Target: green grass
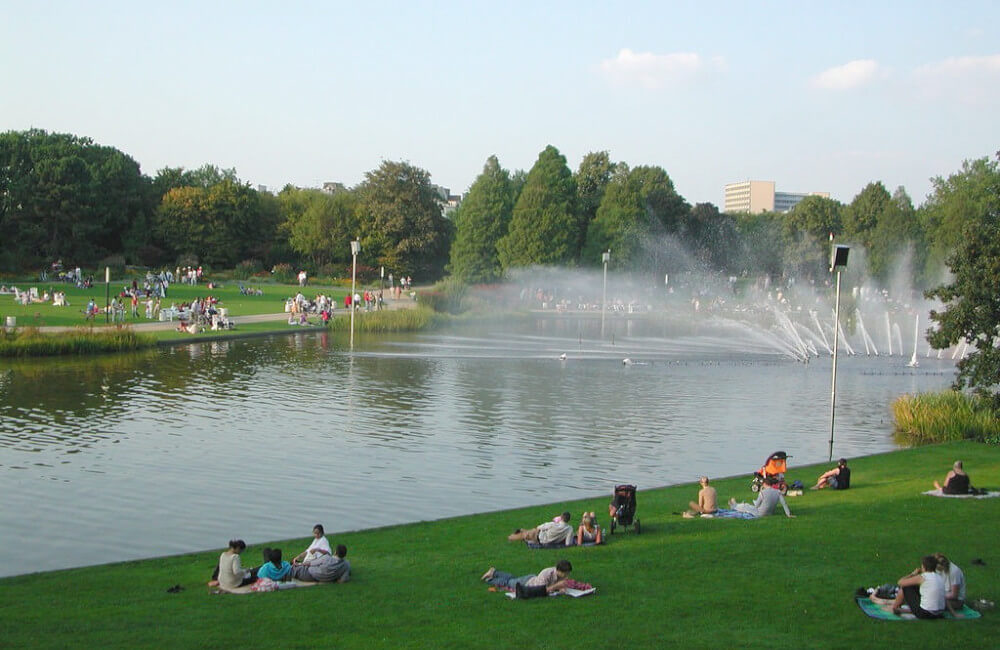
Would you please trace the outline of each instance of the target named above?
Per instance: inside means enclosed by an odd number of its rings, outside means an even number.
[[[204,583],[222,548],[188,555],[0,579],[0,645],[7,647],[384,647],[388,648],[553,647],[728,648],[993,648],[1000,633],[1000,612],[990,611],[977,621],[890,623],[865,618],[852,600],[855,588],[893,581],[910,571],[924,553],[943,551],[967,573],[969,599],[1000,600],[1000,556],[996,544],[1000,499],[974,500],[936,499],[920,495],[958,459],[962,459],[975,484],[1000,488],[1000,448],[961,441],[852,460],[852,490],[812,492],[788,500],[796,519],[775,516],[760,521],[686,520],[676,515],[697,492],[693,485],[641,491],[637,499],[643,534],[615,534],[605,547],[533,552],[504,538],[513,527],[534,525],[567,508],[577,517],[583,509],[605,512],[610,486],[593,485],[594,498],[410,525],[330,535],[331,542],[347,544],[355,578],[348,584],[243,596],[209,595]],[[490,564],[520,574],[541,570],[563,556],[574,564],[573,578],[597,585],[597,596],[514,602],[489,591],[477,578]],[[716,481],[721,498],[749,498],[748,476]],[[278,543],[288,557],[304,548],[312,521],[299,522],[304,537]],[[811,483],[824,467],[792,468],[788,477]],[[261,544],[247,549],[245,564],[259,563]],[[344,495],[330,495],[330,529],[335,525],[336,500]],[[136,540],[155,555],[155,539]],[[177,595],[164,591],[178,582],[186,589]],[[984,558],[985,566],[971,565],[971,558]]]
[[[0,326],[9,315],[16,317],[18,326],[73,326],[85,324],[83,309],[92,298],[99,307],[105,306],[105,288],[103,284],[90,289],[80,289],[68,284],[29,282],[13,282],[23,291],[36,286],[40,292],[56,290],[65,291],[70,305],[66,307],[54,307],[51,302],[26,305],[16,304],[12,295],[0,295]],[[211,295],[219,298],[222,306],[228,308],[231,316],[248,315],[283,312],[285,299],[296,294],[299,290],[297,285],[243,283],[247,286],[259,286],[265,293],[261,296],[245,296],[240,294],[238,282],[225,282],[221,288],[209,290],[205,284],[194,286],[173,283],[168,290],[168,297],[161,302],[163,306],[190,302],[196,298]],[[318,293],[326,293],[341,305],[347,292],[341,287],[309,285],[302,292],[308,297],[313,297]],[[111,292],[121,291],[124,281],[112,281]],[[151,322],[144,318],[144,307],[140,305],[140,316],[131,323]],[[105,319],[101,315],[93,322],[96,327],[105,327]]]
[[[1000,441],[1000,421],[987,400],[952,390],[938,392],[899,396],[892,404],[892,410],[895,418],[897,439],[905,443],[914,445],[967,439],[979,441],[986,441],[996,444]]]

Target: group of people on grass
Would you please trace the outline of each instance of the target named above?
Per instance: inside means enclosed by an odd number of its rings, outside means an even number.
[[[964,572],[941,553],[922,557],[918,566],[912,571],[898,580],[896,594],[893,599],[883,599],[874,594],[869,597],[874,602],[891,605],[893,613],[898,615],[904,612],[904,605],[917,619],[931,619],[942,618],[947,611],[954,615],[964,607],[966,596],[966,582]]]
[[[275,548],[265,548],[263,552],[264,561],[260,566],[248,569],[242,566],[241,555],[246,549],[245,541],[238,539],[230,541],[228,547],[221,555],[209,586],[230,590],[245,586],[260,586],[293,581],[316,583],[347,582],[350,578],[350,563],[346,560],[347,548],[342,543],[332,550],[322,525],[318,524],[313,529],[313,540],[307,548],[289,562],[282,559],[282,550]]]

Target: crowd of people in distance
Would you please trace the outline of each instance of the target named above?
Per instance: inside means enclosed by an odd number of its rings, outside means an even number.
[[[246,550],[245,541],[238,539],[230,541],[228,547],[221,555],[208,586],[231,590],[249,585],[258,590],[272,590],[280,587],[280,583],[295,581],[314,583],[342,583],[350,580],[350,563],[346,560],[347,548],[342,543],[332,550],[321,524],[313,527],[313,539],[308,548],[293,558],[291,563],[283,560],[281,549],[265,548],[263,552],[264,561],[259,567],[243,568],[240,555]]]

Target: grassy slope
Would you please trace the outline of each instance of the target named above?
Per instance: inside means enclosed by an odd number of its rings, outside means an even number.
[[[220,551],[0,579],[0,645],[11,647],[195,647],[200,646],[315,647],[326,644],[342,647],[514,647],[519,646],[578,647],[582,638],[601,646],[712,648],[749,645],[777,648],[939,647],[989,648],[1000,631],[1000,613],[993,610],[977,621],[890,623],[865,618],[852,600],[855,588],[892,581],[911,570],[923,553],[944,551],[967,573],[969,599],[1000,597],[1000,555],[996,547],[1000,500],[933,499],[919,494],[961,457],[976,484],[1000,488],[1000,449],[972,443],[954,443],[853,460],[852,490],[845,492],[810,492],[789,500],[796,520],[778,516],[759,521],[685,520],[675,515],[696,492],[692,485],[640,492],[637,503],[643,534],[615,535],[605,547],[534,552],[504,539],[513,527],[536,524],[568,506],[576,518],[584,508],[605,511],[608,497],[331,536],[331,543],[347,543],[355,574],[352,583],[246,596],[208,596],[204,582]],[[597,597],[513,602],[487,591],[477,578],[491,563],[518,574],[537,571],[564,556],[574,562],[574,578],[598,585]],[[720,498],[750,496],[746,477],[717,482]],[[789,477],[811,482],[821,469],[793,467]],[[304,538],[279,544],[288,557],[307,545]],[[257,565],[261,547],[253,546],[243,557]],[[164,590],[177,582],[187,589],[178,595]],[[151,540],[135,540],[154,553]],[[985,567],[969,563],[976,557],[985,559]],[[314,522],[301,522],[304,535]]]
[[[92,297],[101,308],[105,303],[105,289],[103,284],[88,290],[78,289],[74,285],[31,282],[27,283],[14,283],[23,291],[32,286],[38,287],[40,293],[50,288],[66,292],[70,307],[55,307],[49,304],[16,305],[12,295],[0,295],[0,317],[16,316],[19,326],[72,326],[84,324],[83,309]],[[220,298],[222,306],[228,307],[231,316],[283,312],[285,298],[295,295],[299,289],[296,285],[262,284],[263,296],[240,296],[238,282],[225,282],[223,288],[208,290],[204,284],[196,286],[172,284],[168,292],[168,298],[161,302],[165,306],[175,303],[189,302],[198,297],[212,295]],[[312,297],[321,292],[330,295],[342,306],[346,292],[342,287],[308,286],[304,291],[305,295]],[[140,316],[134,323],[150,322],[144,318],[144,306],[140,305]],[[111,291],[121,290],[122,282],[112,282]],[[103,316],[96,320],[95,325],[104,326]],[[130,314],[130,305],[125,311]],[[250,282],[250,286],[259,286]]]

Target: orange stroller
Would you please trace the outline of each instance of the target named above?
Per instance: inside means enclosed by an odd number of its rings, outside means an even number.
[[[776,451],[769,456],[760,470],[754,473],[751,483],[751,489],[754,493],[759,492],[766,478],[774,478],[778,481],[775,486],[783,495],[787,493],[788,487],[784,477],[787,470],[787,458],[791,457],[783,451]]]

